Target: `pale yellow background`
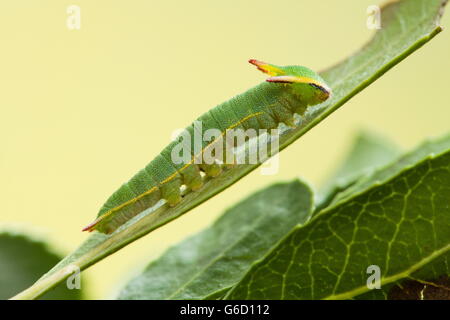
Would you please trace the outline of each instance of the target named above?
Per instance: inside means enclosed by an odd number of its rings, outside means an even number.
[[[263,80],[264,76],[246,62],[251,57],[279,64],[302,64],[317,70],[338,62],[366,42],[372,33],[366,26],[366,7],[381,1],[352,0],[338,1],[261,0],[123,1],[102,0],[88,1],[15,0],[2,2],[0,6],[0,142],[0,172],[1,222],[20,223],[41,228],[65,251],[73,249],[89,235],[79,230],[96,216],[99,207],[113,191],[151,160],[169,142],[172,131],[187,125],[199,115],[215,105]],[[85,273],[92,298],[110,298],[151,259],[156,257],[168,246],[205,227],[227,207],[257,189],[276,181],[290,179],[299,175],[318,186],[341,158],[353,135],[359,128],[372,128],[391,137],[406,149],[426,138],[448,132],[450,115],[448,76],[450,69],[450,31],[444,31],[437,38],[396,67],[281,154],[281,170],[276,176],[262,176],[258,170],[223,193],[186,215],[94,266]],[[68,30],[66,9],[71,3],[81,6],[82,30]],[[450,14],[443,19],[443,26],[450,26]]]

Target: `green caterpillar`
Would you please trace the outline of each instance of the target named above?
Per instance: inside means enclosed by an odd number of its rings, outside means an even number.
[[[272,76],[264,82],[251,89],[244,94],[239,95],[217,106],[201,116],[197,121],[201,122],[204,129],[218,129],[223,135],[231,129],[254,130],[264,129],[268,130],[277,128],[281,123],[294,127],[294,114],[303,115],[308,107],[322,103],[330,97],[331,90],[317,73],[305,67],[299,66],[290,66],[282,67],[254,60],[248,61],[266,74]],[[179,138],[168,145],[158,156],[126,183],[121,186],[107,201],[100,210],[96,220],[83,229],[83,231],[97,231],[109,234],[115,230],[133,217],[145,210],[154,206],[163,199],[171,206],[175,206],[182,201],[183,194],[189,192],[201,192],[205,179],[211,179],[220,175],[223,170],[233,170],[233,165],[223,164],[224,155],[217,155],[215,162],[200,163],[195,160],[201,157],[207,149],[217,143],[224,143],[219,139],[204,143],[199,153],[191,147],[189,156],[190,160],[184,163],[175,163],[171,157],[173,149],[181,142]],[[195,136],[195,126],[193,124],[184,130],[192,137]]]

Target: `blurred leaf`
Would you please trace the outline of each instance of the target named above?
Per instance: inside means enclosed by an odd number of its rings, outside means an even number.
[[[386,139],[367,131],[362,131],[355,138],[351,148],[341,165],[332,176],[327,180],[320,193],[319,204],[316,209],[317,212],[329,205],[334,198],[340,193],[356,182],[357,179],[369,174],[376,169],[386,165],[400,155],[400,150],[392,143]]]
[[[383,8],[381,15],[382,21],[382,28],[376,34],[373,39],[358,52],[335,66],[320,74],[324,78],[333,90],[333,97],[323,104],[308,109],[299,126],[280,137],[280,150],[284,149],[336,110],[346,102],[381,76],[391,68],[433,38],[441,29],[439,22],[446,0],[404,0],[396,2],[391,2]],[[234,170],[230,170],[206,184],[204,192],[187,194],[184,200],[174,208],[146,212],[127,223],[110,235],[94,234],[73,253],[67,257],[38,283],[21,294],[17,298],[32,298],[49,289],[53,284],[64,280],[64,269],[70,264],[74,264],[84,269],[116,251],[153,230],[183,214],[229,186],[256,168],[259,165],[242,165]]]
[[[313,208],[313,194],[307,185],[296,180],[290,183],[276,184],[252,195],[228,210],[209,228],[171,248],[158,259],[150,264],[143,273],[130,282],[121,292],[119,299],[211,299],[217,294],[222,295],[241,278],[254,262],[261,258],[286,234],[296,225],[305,222],[309,217]]]
[[[14,232],[6,232],[4,231],[0,233],[0,299],[4,300],[10,298],[31,285],[43,275],[47,270],[55,265],[60,261],[62,257],[53,252],[46,243],[32,238],[23,234],[19,234]],[[68,290],[65,284],[61,284],[52,291],[44,295],[41,299],[57,299],[66,300],[81,299],[81,290]]]
[[[423,144],[413,152],[401,157],[383,170],[379,170],[370,175],[358,180],[355,184],[345,190],[336,197],[332,202],[335,203],[342,201],[349,197],[353,196],[355,194],[360,192],[375,184],[381,184],[386,181],[391,177],[400,173],[406,169],[413,167],[420,161],[425,158],[435,154],[436,150],[440,151],[446,149],[448,144],[447,139],[442,139]]]
[[[348,192],[344,199],[314,216],[306,225],[297,227],[262,261],[254,265],[246,275],[228,294],[225,298],[234,299],[349,299],[370,291],[366,284],[371,273],[367,274],[367,267],[374,265],[379,266],[381,273],[381,285],[386,286],[392,283],[397,283],[410,277],[422,280],[436,279],[449,274],[450,224],[450,135],[442,139],[425,144],[393,164],[380,170],[353,189],[353,193]],[[387,288],[383,291],[373,290],[372,295],[386,292]]]

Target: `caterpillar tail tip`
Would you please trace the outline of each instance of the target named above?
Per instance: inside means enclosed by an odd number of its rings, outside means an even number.
[[[82,233],[83,232],[87,231],[90,232],[94,231],[97,224],[98,224],[99,220],[98,219],[88,225],[82,229]]]

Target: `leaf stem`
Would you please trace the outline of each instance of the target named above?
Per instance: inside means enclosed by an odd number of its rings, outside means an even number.
[[[71,275],[74,271],[74,267],[79,268],[75,264],[71,264],[67,266],[48,276],[40,279],[30,287],[9,299],[12,300],[30,300],[35,299],[48,291],[63,281]]]

